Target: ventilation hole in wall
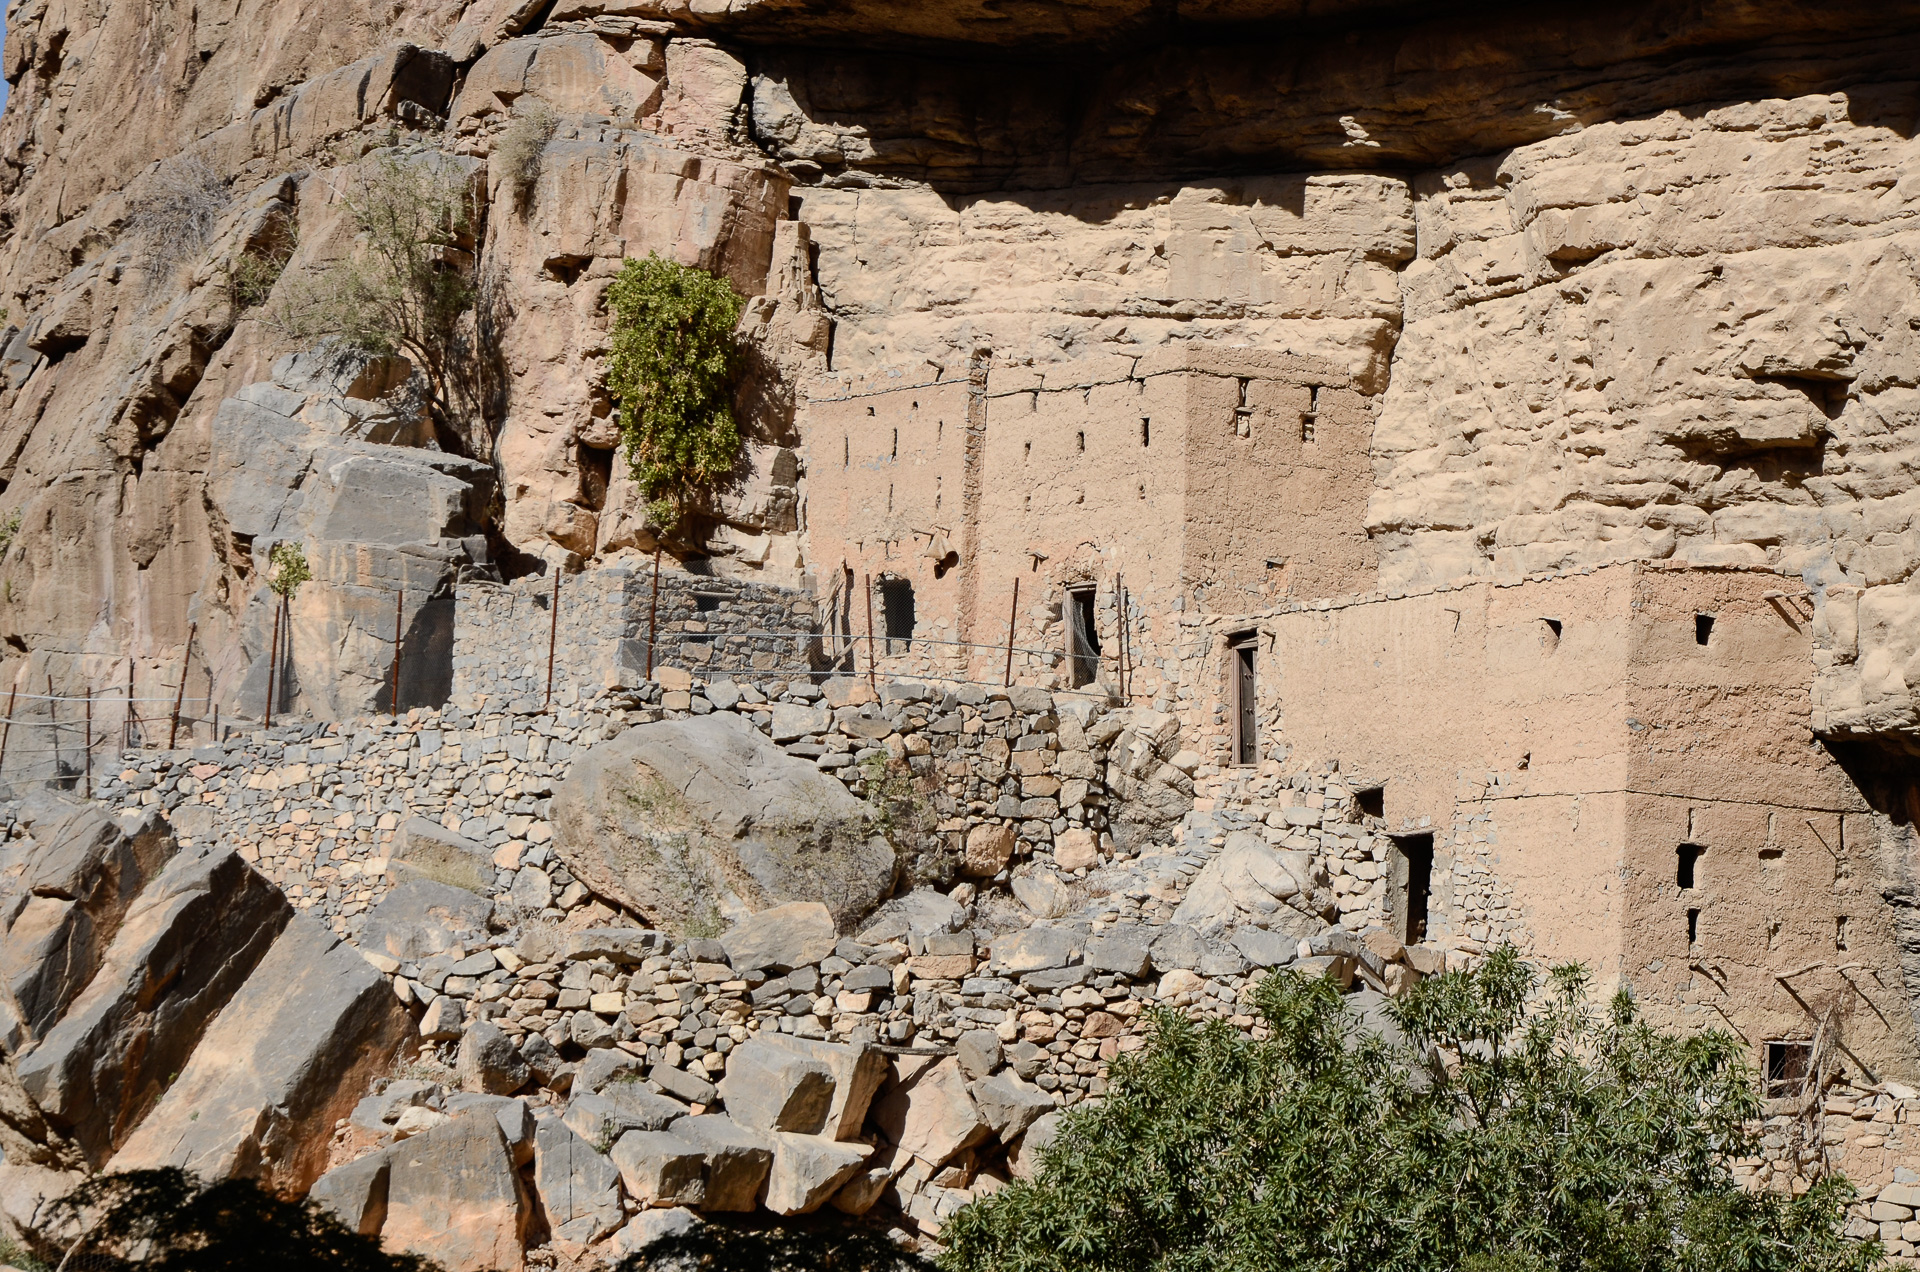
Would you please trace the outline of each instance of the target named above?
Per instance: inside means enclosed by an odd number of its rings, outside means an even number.
[[[1677,847],[1676,878],[1677,886],[1682,889],[1691,889],[1696,886],[1697,872],[1697,865],[1705,849],[1701,845],[1683,843]]]
[[[1085,435],[1084,431],[1078,431],[1076,434],[1076,447],[1077,451],[1084,452],[1086,448]]]
[[[1766,925],[1766,948],[1770,951],[1776,948],[1777,941],[1781,930],[1781,924],[1777,921],[1769,921]]]
[[[1541,636],[1542,646],[1545,651],[1550,652],[1557,650],[1561,639],[1563,627],[1561,620],[1549,618],[1542,618],[1543,627]]]
[[[898,429],[897,427],[892,430],[892,438],[890,454],[890,458],[897,459],[898,453]]]
[[[1031,498],[1033,497],[1029,494],[1024,497],[1023,510],[1030,511],[1031,507]]]
[[[940,510],[942,499],[942,488],[943,478],[936,475],[936,490],[935,509]]]
[[[1247,438],[1251,437],[1251,427],[1252,409],[1249,403],[1249,390],[1250,380],[1246,378],[1238,378],[1238,387],[1237,404],[1235,410],[1235,431],[1237,436]]]
[[[1143,448],[1150,446],[1150,417],[1141,417],[1140,424],[1140,440]]]
[[[1034,390],[1029,392],[1029,409],[1030,413],[1037,413],[1038,394],[1038,390]]]
[[[1705,646],[1709,644],[1715,621],[1715,616],[1708,614],[1695,614],[1695,639],[1697,645]]]
[[[936,448],[940,445],[943,440],[944,432],[944,420],[937,421],[936,428]]]
[[[1024,445],[1023,456],[1023,461],[1030,461],[1031,455],[1032,445],[1031,441],[1027,441]]]
[[[911,402],[911,409],[917,411],[919,405],[917,400]]]
[[[875,416],[875,408],[872,406],[867,406],[866,411],[868,416],[871,417]]]
[[[1845,952],[1849,950],[1849,918],[1845,916],[1837,916],[1835,923],[1835,947],[1837,952]]]
[[[850,435],[843,437],[843,468],[850,467]]]
[[[1146,492],[1144,484],[1141,484],[1138,489],[1138,497],[1142,500],[1146,500]]]
[[[1690,948],[1698,944],[1698,925],[1701,912],[1699,908],[1690,908],[1687,912],[1687,941]]]
[[[1315,442],[1317,417],[1313,412],[1302,412],[1300,419],[1300,435],[1302,443],[1311,443]]]
[[[894,506],[894,486],[889,483],[887,501],[887,513],[892,514]]]
[[[1354,796],[1356,808],[1363,816],[1384,817],[1384,787],[1377,786],[1356,791]]]

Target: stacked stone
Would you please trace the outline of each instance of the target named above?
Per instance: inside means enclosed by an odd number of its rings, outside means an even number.
[[[458,585],[451,701],[471,708],[483,702],[518,711],[540,710],[546,703],[549,646],[553,651],[553,701],[567,707],[593,700],[610,687],[641,685],[648,666],[646,643],[651,622],[656,632],[652,666],[688,668],[747,678],[825,669],[825,654],[817,633],[817,606],[809,593],[746,580],[661,571],[656,602],[651,568],[615,565],[562,579],[557,624],[551,583],[534,576],[505,585],[479,582]]]

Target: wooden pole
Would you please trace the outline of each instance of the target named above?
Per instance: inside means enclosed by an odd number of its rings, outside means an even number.
[[[92,692],[89,684],[85,691],[84,767],[85,775],[85,797],[91,800],[91,751],[93,743],[92,724]]]
[[[271,729],[276,677],[278,669],[278,650],[280,637],[281,609],[276,599],[274,611],[274,625],[270,643],[269,660],[269,677],[263,727]]]
[[[134,657],[129,653],[129,671],[128,675],[126,715],[123,721],[123,753],[131,750],[131,734],[135,711],[134,697],[135,679]]]
[[[550,709],[552,693],[557,637],[557,622],[562,570],[557,562],[554,568],[554,586],[551,604],[549,657],[548,661],[545,708]]]
[[[190,625],[184,650],[181,675],[172,712],[168,747],[170,751],[176,747],[179,719],[183,701],[185,684],[190,667],[191,645],[197,630],[197,620]]]
[[[54,694],[50,672],[45,675],[49,710],[50,728],[55,759],[55,771],[57,776],[61,763],[57,714],[57,699]]]
[[[1123,575],[1117,573],[1115,578],[1116,604],[1118,619],[1119,665],[1119,689],[1123,701],[1127,700],[1127,683],[1129,667],[1128,658],[1128,619]]]
[[[4,756],[10,732],[18,690],[18,684],[17,679],[10,691],[6,722],[0,729],[0,770],[4,765]]]
[[[645,678],[651,679],[654,663],[654,652],[657,635],[657,617],[661,556],[661,550],[657,545],[654,555],[654,564],[649,615],[648,640],[645,658]]]
[[[875,666],[874,637],[874,627],[872,605],[872,583],[871,574],[863,575],[865,582],[867,633],[867,644],[869,659],[869,674],[870,688],[877,696],[877,678]]]
[[[398,709],[399,675],[403,634],[402,622],[403,618],[404,586],[396,591],[396,614],[394,632],[394,649],[390,676],[391,684],[391,695],[390,700],[391,712],[397,721]]]
[[[1005,668],[1003,679],[1003,687],[1011,687],[1011,669],[1017,614],[1019,587],[1019,579],[1017,575],[1013,581],[1013,593],[1010,608]]]

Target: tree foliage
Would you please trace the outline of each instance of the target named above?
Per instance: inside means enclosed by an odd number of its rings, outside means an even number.
[[[340,197],[357,230],[356,251],[313,276],[286,281],[270,321],[287,338],[306,344],[331,343],[376,356],[405,355],[427,380],[430,414],[446,430],[457,413],[455,377],[465,350],[461,321],[474,307],[477,291],[462,263],[473,238],[475,205],[470,171],[457,160],[437,152],[406,153],[377,151],[354,169]]]
[[[613,317],[607,386],[620,406],[621,433],[634,479],[654,506],[655,519],[675,525],[683,518],[689,502],[727,477],[739,458],[740,439],[732,411],[732,394],[739,361],[735,332],[744,302],[725,279],[651,255],[627,260],[607,294]]]
[[[300,545],[289,540],[274,544],[269,554],[268,576],[270,589],[283,598],[290,597],[301,584],[311,579],[311,570]]]
[[[1389,1007],[1404,1042],[1364,1032],[1332,983],[1284,971],[1266,978],[1255,995],[1271,1037],[1258,1041],[1219,1021],[1200,1027],[1169,1011],[1157,1012],[1148,1047],[1114,1062],[1106,1100],[1067,1115],[1033,1182],[1019,1182],[959,1212],[946,1230],[948,1272],[1469,1272],[1864,1272],[1881,1264],[1880,1249],[1839,1235],[1851,1188],[1832,1178],[1798,1199],[1746,1192],[1733,1181],[1728,1159],[1750,1151],[1758,1088],[1738,1040],[1719,1032],[1671,1037],[1641,1022],[1624,993],[1603,1010],[1589,1002],[1581,968],[1556,968],[1544,982],[1509,949],[1475,969],[1432,978]]]
[[[62,1255],[72,1267],[137,1267],[150,1272],[252,1272],[270,1267],[278,1272],[431,1272],[435,1265],[414,1255],[383,1253],[379,1240],[352,1232],[313,1204],[282,1201],[244,1178],[207,1183],[175,1167],[93,1176],[55,1205],[54,1220],[70,1223],[80,1236]]]
[[[840,1226],[824,1226],[759,1228],[705,1221],[683,1232],[659,1237],[620,1263],[616,1272],[887,1272],[936,1272],[932,1263],[901,1248],[878,1232]]]

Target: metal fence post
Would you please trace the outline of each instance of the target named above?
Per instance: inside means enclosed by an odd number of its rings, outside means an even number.
[[[549,656],[547,670],[546,697],[543,709],[550,709],[551,705],[557,637],[557,623],[562,569],[557,562],[554,568],[554,586],[551,604]]]
[[[402,625],[403,617],[404,586],[396,591],[396,608],[394,650],[391,671],[391,712],[397,720],[398,710],[399,676],[403,631]]]
[[[184,649],[181,675],[172,712],[168,748],[171,752],[176,747],[179,719],[183,701],[185,684],[190,666],[191,645],[197,630],[197,620],[190,624]]]
[[[1019,579],[1017,575],[1013,581],[1013,591],[1010,609],[1005,668],[1002,688],[1011,687],[1011,669],[1014,647],[1019,589]]]

